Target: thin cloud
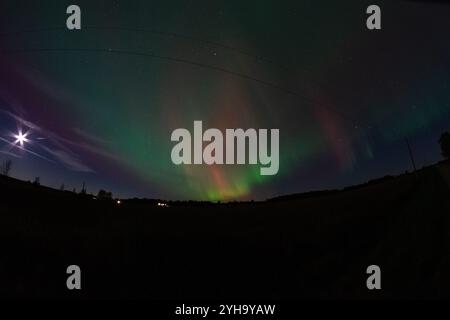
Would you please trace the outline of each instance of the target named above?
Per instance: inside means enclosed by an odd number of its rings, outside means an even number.
[[[16,154],[9,151],[0,150],[0,153],[3,154],[17,158],[21,158],[21,156]]]
[[[68,169],[79,172],[87,172],[91,173],[95,172],[94,170],[90,168],[81,161],[76,155],[72,154],[69,153],[62,150],[52,150],[52,149],[45,146],[41,146],[41,148],[54,157],[62,164]]]
[[[42,143],[37,144],[37,147],[45,151],[47,155],[53,158],[69,170],[80,172],[96,172],[83,162],[80,157],[70,150],[67,146],[67,144],[71,144],[71,141],[60,136],[41,127],[30,121],[26,120],[10,111],[0,108],[0,112],[5,114],[13,119],[18,123],[30,129],[34,134],[38,133],[40,135],[36,139],[42,142],[47,141],[47,146]],[[56,163],[49,158],[28,148],[24,148],[15,144],[14,147],[22,150],[35,156],[53,163]],[[0,140],[11,145],[12,142],[0,137]],[[4,151],[1,153],[12,153],[9,151]]]

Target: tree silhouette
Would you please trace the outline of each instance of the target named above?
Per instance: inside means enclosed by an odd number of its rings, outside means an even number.
[[[9,176],[10,171],[12,166],[12,162],[11,160],[7,160],[3,162],[0,168],[0,174],[5,176]]]
[[[40,177],[35,177],[35,179],[33,183],[33,185],[38,186],[40,186]]]
[[[442,156],[446,158],[450,158],[450,133],[446,131],[441,136],[439,140],[439,143],[441,148],[441,152]]]
[[[112,193],[110,192],[108,192],[104,190],[100,190],[98,193],[97,198],[100,200],[112,200]]]
[[[87,194],[86,186],[85,181],[83,181],[83,185],[81,190],[80,193],[80,194],[85,195]]]

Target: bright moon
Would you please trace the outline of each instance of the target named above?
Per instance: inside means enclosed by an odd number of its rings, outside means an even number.
[[[25,142],[29,142],[29,140],[27,138],[28,133],[23,134],[20,130],[19,133],[14,137],[18,140],[15,141],[16,145],[18,143],[21,145],[19,146],[23,146]]]

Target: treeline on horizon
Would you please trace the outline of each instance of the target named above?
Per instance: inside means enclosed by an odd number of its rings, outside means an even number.
[[[350,186],[339,189],[333,189],[312,191],[283,195],[270,198],[263,201],[248,200],[244,201],[233,200],[229,201],[187,200],[167,200],[161,199],[139,198],[136,197],[127,199],[114,198],[112,192],[107,191],[100,189],[96,195],[87,192],[85,181],[79,193],[74,187],[71,191],[66,189],[63,183],[59,189],[41,185],[40,177],[35,177],[34,181],[25,181],[10,177],[13,164],[11,160],[5,160],[0,165],[0,177],[4,179],[8,179],[13,182],[26,184],[54,192],[59,192],[102,201],[111,202],[122,205],[130,204],[131,205],[148,205],[161,206],[161,204],[172,206],[187,206],[224,205],[247,204],[293,200],[329,195],[344,191],[360,188],[366,186],[384,182],[410,173],[406,170],[403,174],[397,175],[387,175],[383,177],[372,179],[364,183]],[[446,131],[440,137],[438,141],[441,149],[441,155],[445,158],[437,163],[450,163],[450,133]],[[425,166],[421,169],[432,166]]]

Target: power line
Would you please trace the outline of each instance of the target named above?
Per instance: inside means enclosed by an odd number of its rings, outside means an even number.
[[[77,32],[81,32],[84,30],[92,30],[109,31],[113,30],[143,33],[148,33],[173,38],[177,38],[205,44],[219,48],[222,48],[248,57],[259,62],[266,62],[284,71],[292,73],[292,67],[288,67],[264,56],[254,54],[243,49],[214,41],[175,32],[169,32],[151,28],[124,27],[118,26],[85,26]],[[354,127],[359,127],[360,122],[330,106],[318,102],[300,95],[292,90],[284,88],[268,81],[257,79],[248,75],[219,67],[209,66],[210,68],[247,79],[258,82],[285,92],[303,99],[308,99],[316,104],[324,107],[334,112],[344,119],[352,121]],[[35,33],[57,31],[67,31],[66,27],[53,26],[55,27],[33,27],[20,30],[0,32],[0,36],[27,33]],[[203,67],[209,67],[207,65],[183,59],[173,58],[169,60],[187,63]],[[323,85],[315,81],[308,80],[308,82],[313,84],[319,88],[323,88]],[[168,60],[171,57],[160,56],[151,54],[152,57]],[[118,53],[124,53],[124,50],[114,50]],[[133,51],[128,51],[131,55]],[[340,100],[346,100],[341,97]]]
[[[172,38],[177,38],[196,42],[205,44],[219,48],[221,48],[247,56],[258,61],[266,62],[286,71],[291,71],[291,69],[276,62],[266,57],[249,52],[243,49],[214,41],[174,32],[161,31],[161,30],[145,28],[125,27],[82,26],[82,29],[76,32],[82,32],[83,30],[118,31],[122,31],[144,33],[149,33],[161,36],[166,36]],[[15,35],[25,33],[35,33],[57,31],[67,31],[67,27],[41,27],[39,28],[29,28],[20,30],[0,32],[0,36]]]
[[[329,105],[321,103],[303,95],[299,94],[291,89],[286,88],[274,83],[254,77],[250,75],[220,67],[206,64],[185,59],[161,55],[149,52],[143,52],[126,50],[108,49],[91,49],[69,48],[35,48],[31,49],[1,49],[0,52],[8,54],[17,53],[72,53],[76,52],[93,53],[98,53],[119,54],[146,57],[175,62],[224,73],[255,82],[304,100],[311,104],[321,106],[335,113],[345,120],[350,120],[353,126],[357,125],[359,121]]]
[[[297,74],[292,69],[292,68],[275,61],[264,56],[251,53],[246,50],[233,46],[210,40],[175,32],[162,31],[157,29],[151,28],[124,27],[118,26],[106,27],[104,26],[82,26],[84,27],[76,32],[83,32],[83,30],[116,31],[123,31],[139,33],[148,33],[160,36],[165,36],[171,38],[176,38],[205,44],[230,51],[250,58],[258,62],[264,62],[293,75]],[[66,27],[37,27],[35,28],[28,28],[20,30],[0,32],[0,36],[15,35],[25,33],[34,33],[58,31],[68,31]],[[320,88],[324,87],[322,84],[315,81],[308,80],[308,82],[313,84]]]
[[[407,137],[405,137],[405,141],[407,146],[410,158],[414,171],[414,172],[418,171],[416,169],[416,166],[413,154],[409,141]]]

